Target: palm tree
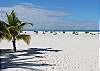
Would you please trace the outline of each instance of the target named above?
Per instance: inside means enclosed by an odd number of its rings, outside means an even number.
[[[24,25],[29,24],[33,25],[30,23],[24,23],[17,18],[16,15],[15,11],[14,10],[9,14],[6,13],[7,17],[7,23],[3,21],[0,20],[0,40],[5,39],[9,40],[7,41],[12,41],[13,45],[13,50],[16,51],[16,40],[24,40],[28,45],[30,43],[30,39],[31,39],[30,35],[22,34],[21,33],[23,29]]]

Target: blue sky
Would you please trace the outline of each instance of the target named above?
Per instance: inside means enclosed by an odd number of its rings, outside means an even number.
[[[59,28],[57,29],[64,29],[62,28],[66,29],[67,25],[68,26],[73,28],[75,26],[77,30],[77,26],[78,25],[79,30],[80,29],[85,29],[83,28],[88,29],[88,28],[91,29],[98,29],[99,19],[99,0],[0,0],[0,7],[10,7],[15,6],[20,4],[24,5],[22,4],[26,5],[25,4],[33,7],[34,9],[34,6],[40,7],[39,10],[41,7],[42,13],[44,10],[44,12],[48,10],[48,11],[53,11],[52,14],[53,17],[51,18],[47,17],[49,18],[49,22],[54,22],[52,23],[56,22],[53,20],[53,21],[50,19],[58,19],[55,21],[60,20],[62,21],[59,22],[57,22],[61,24],[60,25],[58,24],[53,24],[55,25],[49,24],[48,25],[42,24],[38,24],[41,25],[42,25],[46,27],[51,28],[49,27],[56,29],[58,26]],[[76,24],[76,25],[72,26],[71,27],[70,22],[72,25],[75,24]],[[78,23],[82,23],[83,26],[80,25],[82,24],[77,24]],[[84,27],[84,24],[88,24],[90,25],[85,25]],[[36,9],[35,7],[36,11],[39,11]],[[50,14],[48,15],[51,15],[51,13],[49,12]],[[57,13],[57,15],[54,14]],[[34,19],[33,16],[32,19]],[[63,23],[65,24],[61,25]],[[40,26],[38,26],[39,29]],[[94,28],[89,28],[92,27]],[[68,27],[67,29],[69,29]],[[58,15],[59,14],[61,15]],[[49,25],[51,26],[48,26]]]

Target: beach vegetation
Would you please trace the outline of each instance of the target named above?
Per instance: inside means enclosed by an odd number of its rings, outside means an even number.
[[[30,43],[31,37],[30,35],[23,33],[22,34],[23,28],[24,26],[28,24],[32,25],[33,27],[32,23],[24,22],[20,20],[19,19],[16,15],[15,11],[13,9],[9,14],[7,13],[6,12],[7,20],[6,22],[2,20],[0,20],[0,41],[4,39],[7,39],[8,41],[12,41],[13,47],[13,51],[16,51],[16,40],[22,40],[26,42],[28,45]],[[21,43],[20,42],[20,44],[21,44]],[[6,45],[6,44],[5,43],[5,45]]]

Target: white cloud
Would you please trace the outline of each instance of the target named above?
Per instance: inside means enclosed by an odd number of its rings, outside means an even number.
[[[32,7],[37,8],[44,8],[38,5],[34,5],[30,3],[21,3],[17,5],[21,5],[32,8]]]
[[[2,11],[2,16],[4,16],[5,16],[5,11],[8,12],[9,12],[14,9],[16,12],[18,16],[21,20],[30,22],[34,23],[34,27],[31,27],[32,30],[33,29],[54,29],[61,30],[65,30],[69,29],[67,30],[76,29],[89,29],[87,30],[92,29],[98,29],[98,24],[94,22],[86,22],[82,21],[68,20],[70,21],[66,20],[60,20],[59,17],[68,16],[71,14],[63,11],[57,10],[48,10],[41,7],[42,6],[35,5],[28,3],[22,3],[11,7],[0,7],[0,8]],[[26,28],[29,29],[31,28],[28,26],[24,27]],[[3,21],[5,19],[2,17]],[[0,16],[1,18],[1,14]]]

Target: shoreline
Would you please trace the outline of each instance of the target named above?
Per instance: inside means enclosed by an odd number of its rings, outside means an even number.
[[[100,32],[100,30],[22,30],[25,31],[48,31],[51,32],[49,31],[56,32]]]

